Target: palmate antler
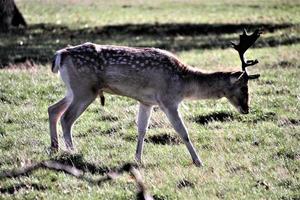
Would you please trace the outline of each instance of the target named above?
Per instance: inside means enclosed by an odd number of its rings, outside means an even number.
[[[244,71],[247,75],[248,79],[256,79],[261,75],[257,74],[253,75],[248,75],[246,69],[246,67],[254,65],[258,63],[258,60],[245,60],[244,54],[247,50],[249,48],[254,44],[256,40],[260,37],[261,31],[257,30],[256,30],[250,35],[247,34],[246,30],[244,30],[242,35],[240,35],[240,40],[239,44],[236,44],[232,42],[231,43],[234,49],[238,51],[242,65],[242,71]]]

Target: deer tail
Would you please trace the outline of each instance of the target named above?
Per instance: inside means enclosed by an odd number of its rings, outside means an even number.
[[[54,73],[58,73],[60,67],[63,59],[64,55],[66,52],[65,50],[59,50],[59,52],[58,50],[54,56],[52,63],[51,71]]]

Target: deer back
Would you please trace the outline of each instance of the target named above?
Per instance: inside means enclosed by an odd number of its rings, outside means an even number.
[[[100,90],[111,93],[131,97],[143,101],[153,101],[156,95],[160,93],[166,95],[180,92],[184,86],[183,81],[183,77],[187,75],[188,68],[189,67],[182,63],[172,54],[163,50],[152,48],[137,48],[116,46],[100,45],[90,43],[86,43],[81,45],[70,47],[60,50],[62,62],[68,58],[71,59],[73,72],[77,77],[77,81],[81,79],[94,84]]]

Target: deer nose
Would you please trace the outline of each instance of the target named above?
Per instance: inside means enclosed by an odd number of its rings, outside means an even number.
[[[247,110],[243,110],[242,113],[243,114],[248,114],[249,112],[248,108]]]
[[[239,106],[238,109],[241,114],[248,114],[249,112],[249,108],[243,108]]]
[[[247,108],[242,108],[241,110],[243,115],[244,114],[248,114],[249,112],[249,107],[245,107]]]

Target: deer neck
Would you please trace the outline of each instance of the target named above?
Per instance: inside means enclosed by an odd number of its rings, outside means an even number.
[[[224,97],[230,86],[230,72],[222,72],[206,73],[198,71],[190,71],[188,76],[186,77],[185,98],[194,99],[216,99]]]

